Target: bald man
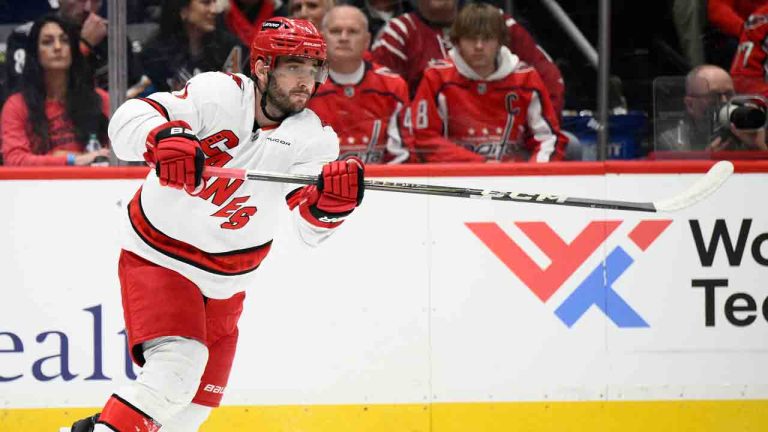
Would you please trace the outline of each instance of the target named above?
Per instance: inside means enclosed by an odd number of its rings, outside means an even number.
[[[656,143],[656,150],[694,151],[751,150],[766,150],[765,130],[747,131],[739,130],[728,124],[722,125],[718,123],[715,115],[735,94],[733,80],[727,71],[716,65],[706,64],[695,67],[686,75],[685,82],[686,95],[683,100],[685,107],[685,117],[674,126],[662,132],[658,137]]]
[[[310,101],[309,106],[325,122],[333,127],[340,139],[340,157],[357,156],[367,163],[401,163],[409,160],[412,141],[410,127],[409,100],[407,84],[401,77],[380,66],[364,61],[363,57],[371,38],[366,17],[359,8],[344,5],[332,8],[324,17],[321,28],[328,46],[329,77]]]

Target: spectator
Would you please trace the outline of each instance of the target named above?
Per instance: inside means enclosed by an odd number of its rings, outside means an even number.
[[[1,121],[2,137],[2,149],[5,165],[88,165],[98,157],[108,156],[109,150],[105,148],[99,151],[85,152],[86,145],[93,135],[103,143],[107,142],[106,133],[109,104],[107,92],[94,87],[92,77],[78,46],[78,33],[69,23],[54,15],[45,15],[33,24],[29,37],[33,48],[27,54],[21,82],[21,91],[10,96],[3,106]]]
[[[309,106],[326,123],[333,127],[340,139],[340,160],[355,155],[367,163],[400,163],[409,159],[409,148],[412,144],[411,133],[405,126],[410,124],[408,111],[409,101],[407,86],[403,79],[385,68],[363,61],[363,55],[370,42],[367,19],[360,9],[352,6],[336,6],[324,16],[322,29],[328,47],[329,77],[310,101]]]
[[[415,93],[424,70],[432,60],[445,59],[452,44],[446,35],[457,13],[457,0],[418,0],[418,12],[407,13],[389,21],[371,48],[374,61],[403,76],[408,83],[411,96]],[[539,73],[550,92],[549,96],[559,118],[564,102],[564,85],[559,69],[537,45],[528,32],[511,17],[505,16],[505,27],[508,34],[505,38],[508,48],[521,60],[533,66]]]
[[[685,116],[677,124],[661,132],[656,141],[656,150],[667,151],[710,151],[756,149],[765,150],[765,130],[745,131],[736,129],[726,120],[722,126],[716,116],[722,108],[735,94],[733,82],[728,72],[716,65],[706,64],[693,68],[687,75],[685,81],[685,94],[684,98]]]
[[[369,31],[374,38],[378,38],[380,32],[389,20],[397,16],[414,11],[410,0],[351,0],[349,4],[360,8],[367,17],[369,25]]]
[[[707,37],[706,49],[708,61],[725,69],[729,67],[736,51],[741,31],[747,18],[759,7],[764,4],[766,0],[707,0],[707,17],[711,27]]]
[[[260,27],[262,22],[271,17],[277,15],[276,11],[280,9],[282,5],[282,0],[230,0],[228,9],[224,15],[224,21],[227,28],[231,33],[238,37],[241,43],[245,46],[249,46],[254,34]]]
[[[437,61],[426,70],[411,107],[416,139],[416,147],[423,159],[429,162],[492,161],[528,160],[538,162],[563,159],[566,139],[559,130],[558,119],[548,96],[548,92],[537,71],[523,62],[504,45],[507,34],[505,20],[495,7],[485,3],[473,3],[466,6],[457,17],[450,31],[450,37],[454,47],[448,53],[450,61]]]
[[[216,25],[216,18],[221,11],[215,0],[164,0],[159,30],[148,42],[143,52],[143,61],[146,73],[157,91],[171,91],[183,89],[188,79],[199,73],[209,71],[241,72],[244,62],[242,54],[244,49],[237,38]]]
[[[321,29],[323,17],[335,4],[335,0],[289,0],[289,13],[292,18],[297,18],[309,20],[317,29]]]
[[[736,92],[744,94],[759,94],[768,98],[768,77],[765,76],[768,69],[768,54],[764,44],[768,37],[768,2],[755,11],[745,23],[741,33],[739,47],[730,69]]]
[[[57,14],[60,19],[78,28],[79,37],[74,41],[79,43],[79,49],[86,59],[88,64],[92,70],[97,86],[103,89],[108,89],[108,57],[107,20],[97,14],[102,7],[102,0],[58,0],[59,6]],[[7,90],[9,93],[18,90],[20,77],[28,54],[26,50],[29,45],[29,37],[33,22],[28,22],[16,28],[8,37],[6,52],[8,56],[6,63]],[[128,40],[126,52],[128,60],[128,83],[138,83],[142,74],[141,67],[138,56],[134,56],[132,49],[133,43]]]

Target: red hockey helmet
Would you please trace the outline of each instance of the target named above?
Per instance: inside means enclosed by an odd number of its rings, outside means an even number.
[[[255,75],[255,64],[260,58],[267,66],[274,66],[274,60],[280,56],[291,56],[308,58],[318,60],[324,66],[327,58],[327,46],[322,36],[310,21],[302,19],[293,19],[282,17],[273,17],[263,22],[260,30],[254,37],[251,43],[251,73]],[[323,82],[325,77],[320,75],[316,81]],[[322,70],[328,70],[323,66]]]

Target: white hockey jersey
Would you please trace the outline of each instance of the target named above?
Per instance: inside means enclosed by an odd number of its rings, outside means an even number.
[[[129,204],[125,220],[123,248],[157,264],[180,273],[195,283],[207,298],[227,298],[251,285],[255,270],[268,253],[277,223],[279,207],[286,205],[286,195],[296,189],[297,185],[215,178],[206,178],[206,188],[196,195],[161,185],[152,169],[143,184]],[[284,120],[280,125],[254,129],[255,96],[253,82],[243,75],[209,72],[193,77],[182,91],[173,93],[155,93],[147,98],[128,100],[114,114],[109,125],[109,135],[115,154],[122,160],[142,161],[147,134],[154,128],[168,121],[185,120],[199,138],[209,166],[230,167],[281,173],[317,175],[324,164],[337,158],[339,151],[338,138],[332,128],[323,126],[313,111],[307,109]],[[310,245],[315,245],[329,236],[338,224],[322,222],[298,210],[291,212],[301,238]]]

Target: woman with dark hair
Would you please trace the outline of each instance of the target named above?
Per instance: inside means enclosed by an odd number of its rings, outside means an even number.
[[[92,75],[78,47],[79,39],[77,32],[69,25],[54,15],[45,15],[35,22],[30,33],[30,44],[22,75],[21,91],[10,96],[3,106],[1,119],[2,137],[2,149],[5,165],[89,165],[98,157],[106,157],[110,151],[105,148],[95,151],[86,151],[87,145],[97,139],[102,145],[107,143],[107,129],[109,110],[109,102],[107,93],[95,87]]]
[[[142,61],[146,74],[150,79],[156,91],[180,90],[192,76],[202,72],[211,71],[241,72],[244,62],[243,53],[247,52],[236,37],[217,25],[217,18],[221,11],[216,0],[163,0],[159,30],[148,42],[142,53]]]

